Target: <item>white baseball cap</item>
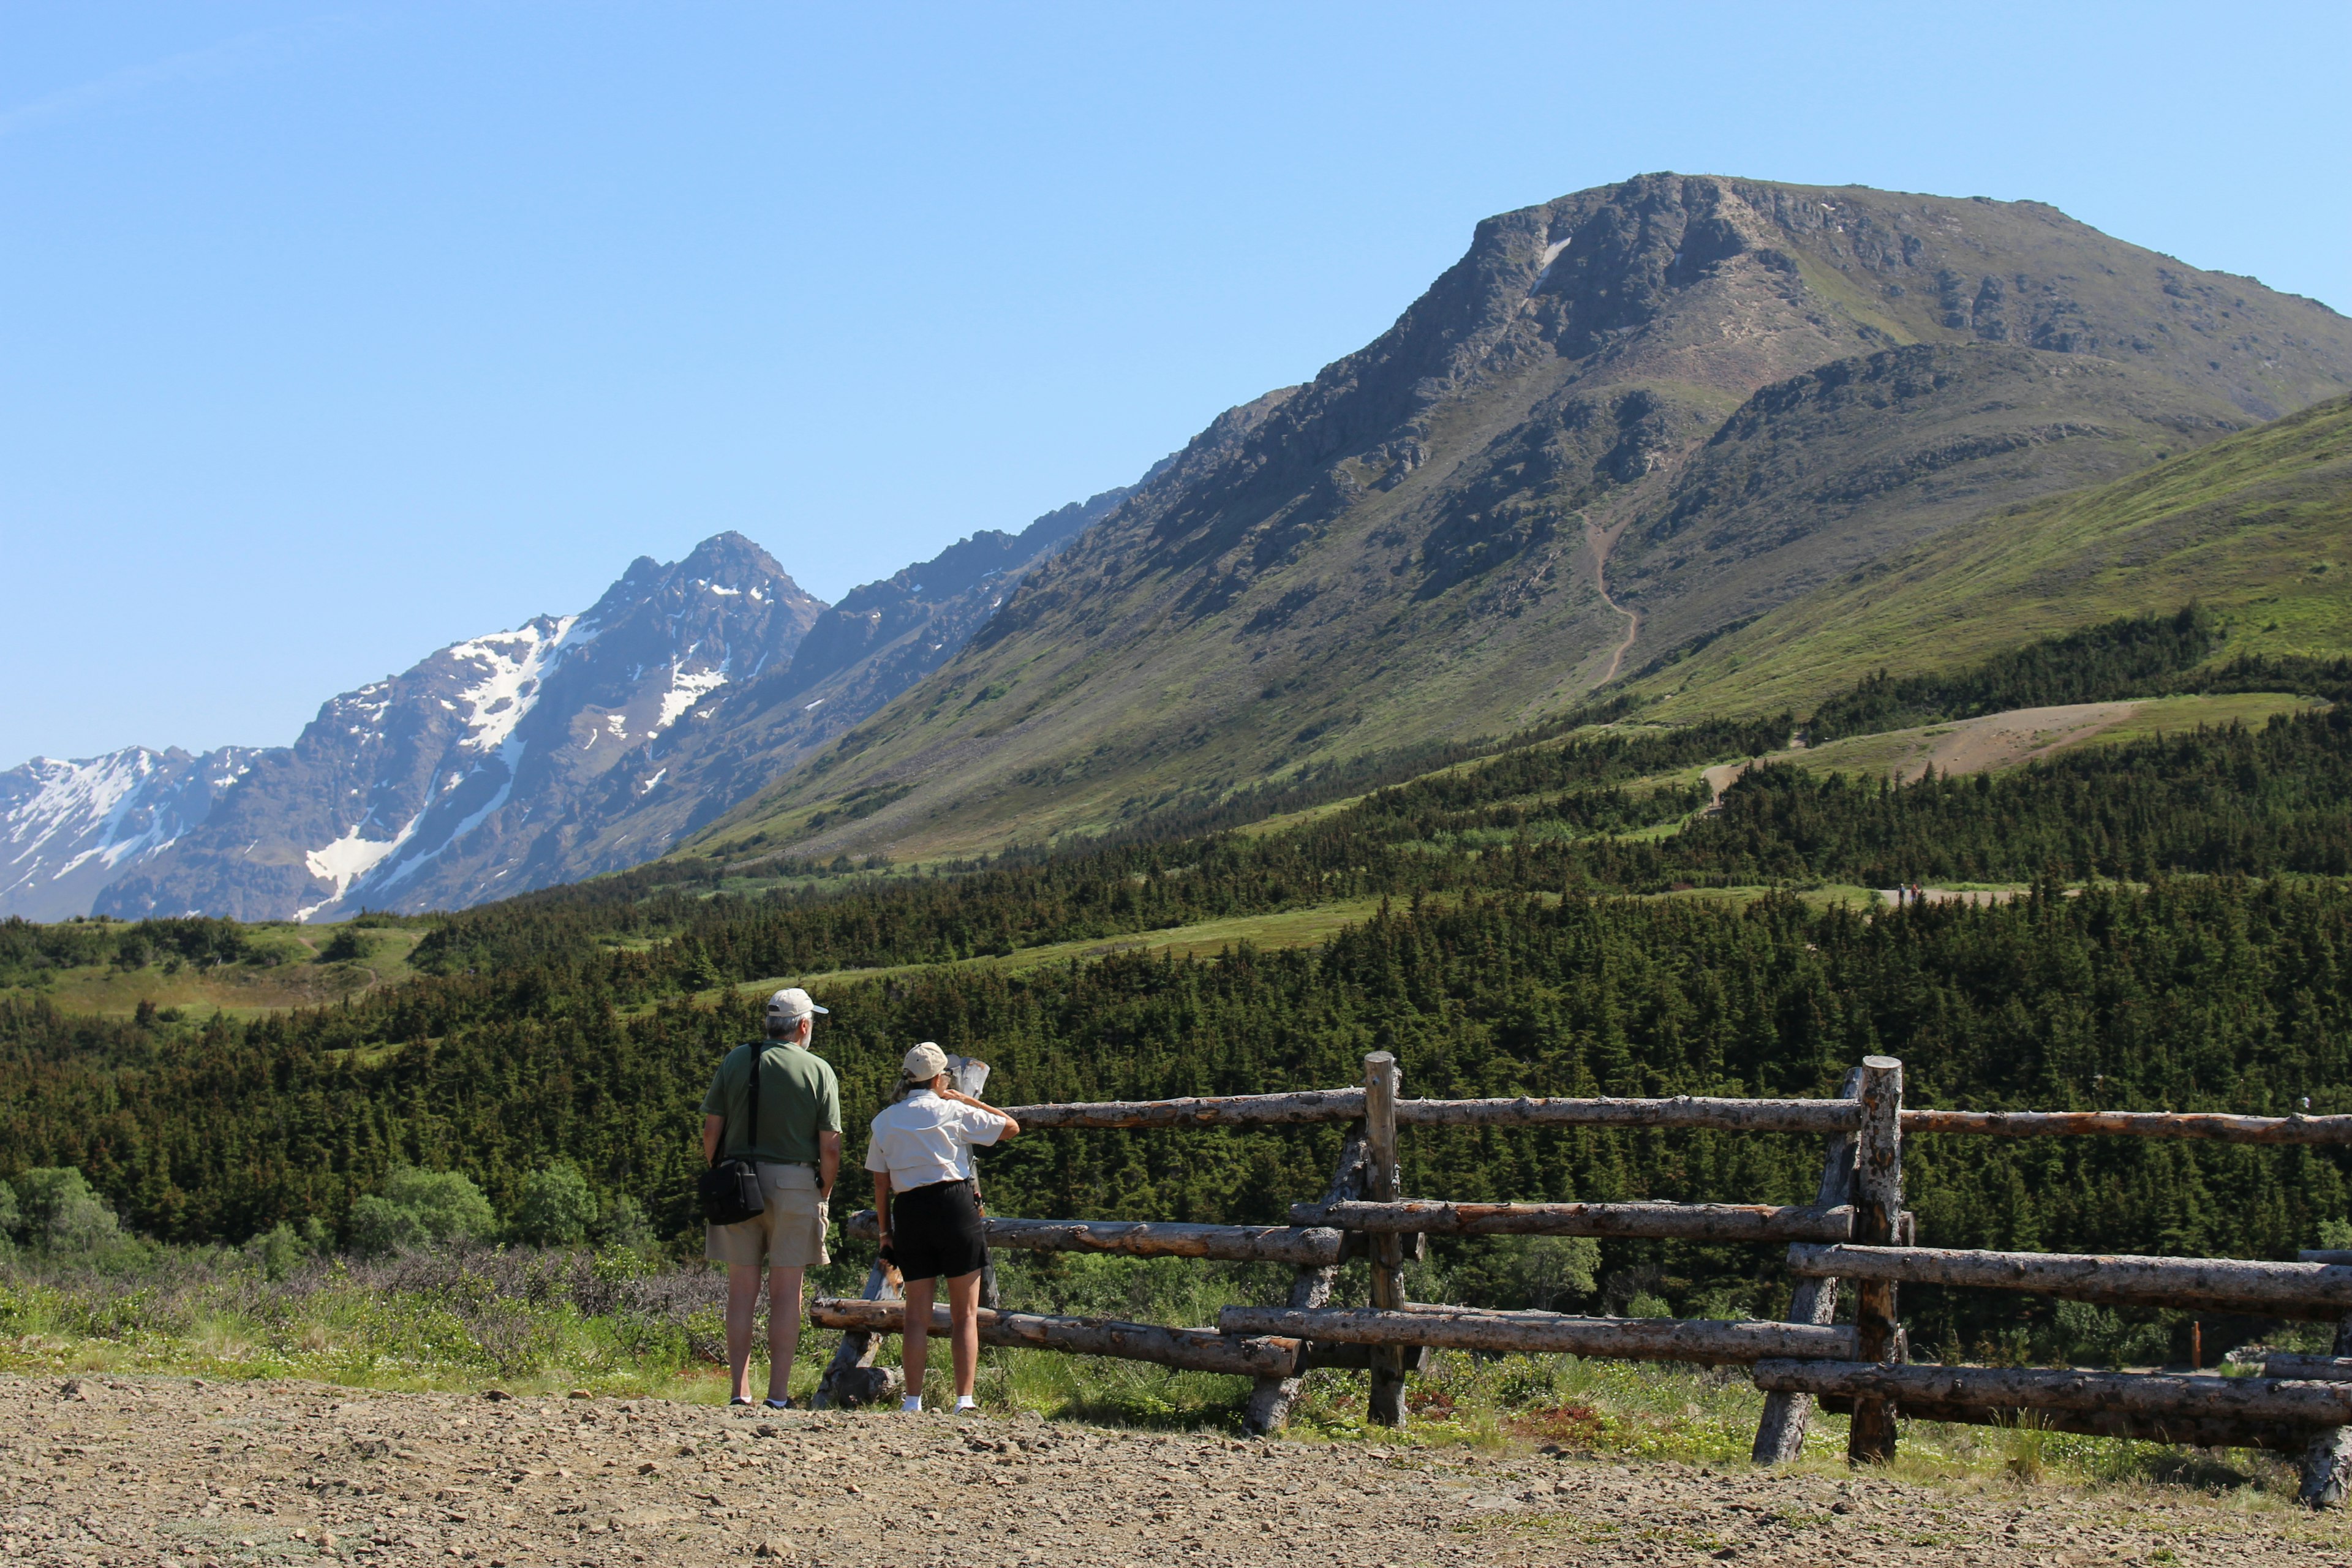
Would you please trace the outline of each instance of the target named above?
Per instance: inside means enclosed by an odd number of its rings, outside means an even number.
[[[777,991],[770,997],[766,1005],[766,1015],[769,1019],[791,1022],[814,1014],[827,1014],[829,1010],[814,1003],[804,989],[793,987]]]
[[[928,1082],[948,1070],[948,1058],[942,1048],[935,1043],[925,1042],[911,1048],[903,1058],[902,1069],[906,1078],[912,1081]]]

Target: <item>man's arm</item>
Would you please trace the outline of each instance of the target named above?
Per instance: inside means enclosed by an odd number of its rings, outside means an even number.
[[[891,1241],[891,1186],[887,1172],[872,1173],[875,1205],[880,1244],[887,1247]]]
[[[705,1115],[703,1126],[703,1151],[707,1165],[714,1163],[720,1142],[726,1122],[724,1117],[717,1115]]]
[[[820,1152],[819,1171],[821,1197],[828,1200],[837,1180],[842,1152],[842,1135],[838,1131],[820,1131],[818,1137]]]

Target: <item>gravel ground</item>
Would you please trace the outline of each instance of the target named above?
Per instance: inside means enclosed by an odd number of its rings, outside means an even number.
[[[761,1558],[798,1564],[1248,1563],[1422,1564],[1605,1563],[2271,1563],[2352,1568],[2352,1531],[2344,1520],[2148,1488],[2090,1493],[2057,1488],[1934,1486],[1837,1475],[1782,1475],[1519,1455],[1286,1443],[1108,1430],[1030,1418],[744,1411],[651,1401],[376,1394],[311,1385],[90,1376],[74,1380],[0,1378],[0,1555],[37,1563],[155,1564],[184,1568],[329,1555],[357,1564],[625,1565]]]

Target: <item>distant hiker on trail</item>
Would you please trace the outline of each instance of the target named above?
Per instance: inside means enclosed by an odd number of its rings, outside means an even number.
[[[737,1224],[707,1226],[706,1258],[730,1266],[725,1324],[732,1378],[731,1405],[751,1405],[750,1352],[763,1262],[769,1270],[770,1352],[767,1406],[789,1409],[789,1383],[801,1321],[804,1268],[827,1262],[828,1203],[841,1164],[842,1130],[837,1079],[831,1065],[809,1052],[815,1015],[827,1012],[797,987],[776,991],[766,1005],[766,1041],[736,1047],[722,1059],[704,1100],[703,1146],[707,1165],[724,1158],[749,1159],[755,1163],[763,1211]]]
[[[946,1277],[950,1299],[951,1351],[958,1412],[977,1408],[973,1395],[978,1344],[976,1309],[986,1254],[984,1227],[975,1196],[971,1151],[1019,1134],[1015,1119],[951,1088],[945,1052],[929,1041],[907,1052],[897,1100],[873,1119],[866,1167],[872,1174],[881,1243],[900,1269],[905,1310],[902,1356],[905,1384],[902,1410],[919,1412],[936,1279]]]

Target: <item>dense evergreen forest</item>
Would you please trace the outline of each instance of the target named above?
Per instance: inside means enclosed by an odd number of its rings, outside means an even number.
[[[467,1171],[503,1210],[551,1157],[572,1159],[602,1192],[642,1200],[667,1233],[686,1234],[695,1104],[719,1052],[757,1031],[755,996],[694,997],[723,984],[959,958],[1355,898],[1383,900],[1373,916],[1320,948],[1179,960],[1128,953],[1020,972],[928,967],[829,988],[820,1047],[839,1068],[851,1119],[871,1114],[907,1044],[931,1037],[993,1062],[1001,1101],[1259,1091],[1355,1081],[1367,1049],[1395,1048],[1411,1094],[1827,1093],[1864,1053],[1902,1056],[1915,1104],[2352,1111],[2351,723],[2339,707],[2066,754],[2009,773],[1888,786],[1772,767],[1751,771],[1710,815],[1691,770],[1780,745],[1791,721],[1600,731],[1528,744],[1322,808],[1277,831],[1120,841],[955,867],[815,868],[759,897],[711,891],[713,873],[676,864],[439,919],[416,953],[425,976],[333,1008],[175,1024],[66,1016],[23,986],[0,1004],[0,1172],[75,1164],[139,1227],[163,1236],[241,1237],[284,1221],[345,1225],[352,1203],[402,1163]],[[2032,1142],[1918,1140],[1907,1163],[1923,1236],[1937,1243],[2287,1257],[2352,1204],[2344,1153],[2108,1140]],[[991,1203],[1002,1213],[1273,1220],[1325,1184],[1338,1129],[1035,1135],[988,1158]],[[1800,1199],[1812,1191],[1820,1149],[1808,1140],[1664,1133],[1420,1131],[1406,1141],[1409,1189],[1446,1197]],[[44,965],[167,952],[234,963],[238,931],[226,921],[0,927],[0,972],[17,983]],[[1612,1244],[1609,1269],[1650,1279],[1676,1304],[1769,1310],[1778,1260],[1766,1249]],[[1855,911],[1804,902],[1808,884],[1901,879],[2031,881],[2012,904]],[[2347,693],[2341,665],[2265,665],[2208,672],[2231,688]],[[2038,655],[1954,684],[1962,692],[2066,691]],[[2083,641],[2085,659],[2113,662],[2121,635]],[[1769,883],[1789,889],[1739,900],[1704,889]]]

